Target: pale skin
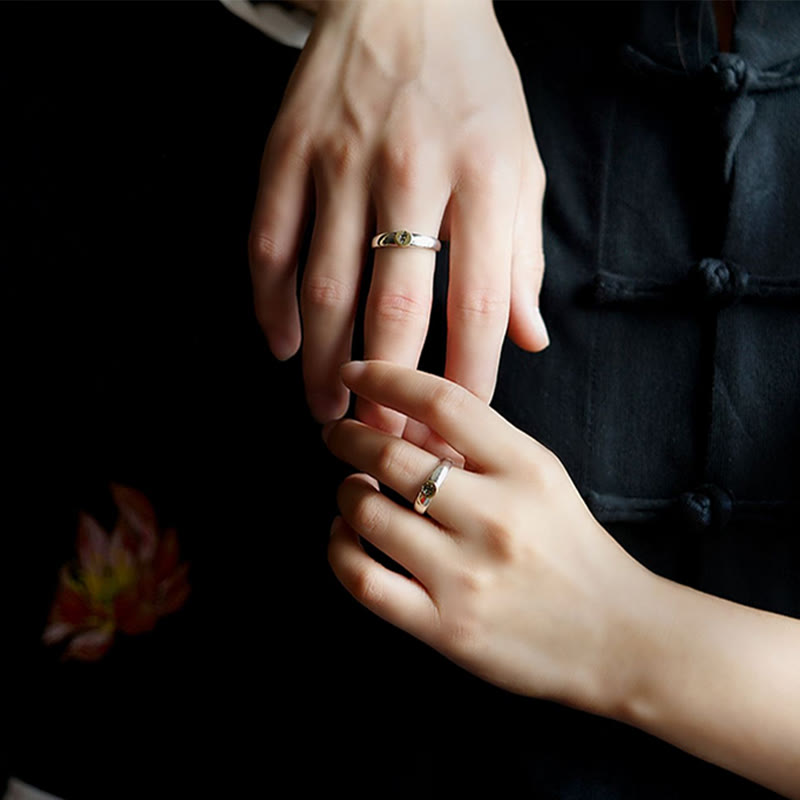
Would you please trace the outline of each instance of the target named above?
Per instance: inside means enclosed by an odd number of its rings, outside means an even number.
[[[411,503],[439,458],[409,441],[351,419],[328,423],[322,436],[335,455],[360,471],[343,482],[337,495],[341,515],[333,523],[328,559],[337,577],[355,598],[379,616],[411,634],[482,679],[524,696],[545,698],[636,726],[685,750],[793,799],[800,796],[800,621],[707,595],[655,575],[626,553],[590,513],[561,463],[552,452],[507,422],[472,393],[450,381],[387,362],[351,362],[340,370],[345,385],[359,397],[392,409],[430,427],[454,451],[463,455],[423,516],[379,493],[376,480],[394,489]],[[365,553],[359,537],[365,538],[411,572],[411,579],[384,567]]]
[[[368,290],[364,356],[416,366],[429,323],[434,259],[432,252],[377,252],[372,286],[362,285],[363,263],[372,233],[403,228],[451,239],[446,376],[488,401],[493,394],[502,342],[506,334],[520,347],[536,353],[550,342],[538,305],[544,269],[541,223],[545,178],[517,68],[488,0],[295,0],[295,4],[316,15],[314,30],[298,62],[265,147],[249,240],[255,311],[275,357],[287,360],[302,347],[304,379],[310,412],[321,422],[340,417],[348,407],[348,391],[338,378],[337,367],[349,358],[358,296]],[[391,432],[402,432],[407,420],[361,401],[356,416]],[[734,0],[713,0],[721,50],[730,50],[735,7]],[[313,201],[315,208],[311,249],[298,299],[298,253]],[[412,422],[405,429],[406,438],[423,443],[429,432]]]
[[[519,346],[535,352],[548,344],[537,306],[543,271],[540,224],[544,176],[515,66],[487,2],[396,0],[342,3],[303,3],[321,11],[267,143],[250,239],[256,312],[275,356],[287,359],[301,347],[309,407],[320,422],[342,416],[351,390],[358,396],[357,419],[328,424],[323,433],[332,452],[361,471],[343,482],[328,552],[333,571],[358,601],[471,672],[514,693],[553,700],[635,726],[793,799],[800,793],[800,622],[707,595],[658,577],[629,556],[591,515],[555,454],[507,423],[485,404],[494,389],[500,345],[506,330]],[[373,232],[402,227],[451,239],[452,282],[448,305],[447,381],[414,371],[428,324],[433,257],[430,253],[380,251],[368,300],[365,342],[367,365],[338,366],[348,359],[364,254]],[[379,480],[411,501],[438,459],[430,451],[464,455],[424,518],[377,491]],[[297,253],[312,194],[317,204],[311,253],[297,303]],[[364,553],[361,536],[411,571],[412,580],[390,571]],[[734,5],[715,2],[722,50],[730,49]]]
[[[537,306],[543,271],[541,212],[545,180],[519,75],[489,0],[374,0],[319,3],[314,29],[300,57],[265,148],[249,243],[256,313],[275,357],[286,360],[301,348],[306,392],[313,417],[322,422],[344,415],[349,395],[337,368],[351,357],[351,343],[359,293],[367,291],[364,356],[411,366],[418,364],[430,317],[435,257],[431,250],[377,250],[371,287],[362,286],[363,266],[373,233],[401,228],[450,240],[451,267],[448,300],[448,334],[445,375],[487,401],[493,394],[502,343],[507,332],[520,347],[534,352],[545,348],[549,338]],[[395,433],[403,432],[405,418],[362,402],[356,410],[360,419]],[[315,209],[310,253],[298,294],[297,253],[313,197]],[[425,433],[406,431],[410,439]]]

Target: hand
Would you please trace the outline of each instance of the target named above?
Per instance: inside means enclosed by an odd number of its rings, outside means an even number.
[[[493,393],[501,346],[507,329],[518,346],[536,352],[549,342],[537,305],[543,270],[541,208],[545,182],[516,65],[487,0],[376,0],[322,3],[312,33],[296,67],[265,148],[249,243],[256,313],[275,356],[286,360],[300,348],[302,322],[304,379],[310,409],[320,422],[342,416],[349,398],[337,368],[349,358],[364,261],[374,232],[403,228],[451,240],[446,376],[487,401]],[[435,257],[431,250],[376,250],[374,275],[366,304],[365,357],[416,366],[429,324]],[[314,229],[298,305],[296,259],[314,195]],[[385,429],[402,432],[403,419],[360,404],[357,416]]]
[[[552,699],[597,713],[611,714],[620,697],[626,696],[627,665],[624,656],[640,598],[647,594],[653,575],[629,556],[591,515],[556,455],[511,425],[468,391],[449,381],[386,362],[354,362],[342,368],[343,381],[357,395],[427,424],[464,458],[463,468],[454,468],[430,504],[427,517],[395,503],[377,490],[374,478],[412,502],[438,458],[407,441],[350,419],[327,424],[322,433],[332,453],[365,473],[349,477],[340,487],[338,501],[342,516],[334,522],[328,555],[335,574],[354,597],[375,613],[423,641],[479,677],[516,693]],[[364,552],[358,539],[362,536],[412,573],[410,579],[379,564]]]

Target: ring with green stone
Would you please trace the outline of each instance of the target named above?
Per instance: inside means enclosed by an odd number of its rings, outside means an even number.
[[[442,459],[428,477],[422,484],[415,500],[414,507],[415,511],[421,514],[426,513],[431,502],[438,492],[452,467],[454,466],[452,461],[448,459]]]
[[[373,237],[371,245],[373,249],[392,247],[407,248],[412,247],[437,251],[441,250],[441,241],[437,238],[430,236],[409,231],[404,229],[399,229],[380,233]]]

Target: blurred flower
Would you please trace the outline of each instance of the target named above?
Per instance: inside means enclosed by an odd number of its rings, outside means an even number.
[[[174,530],[159,531],[153,507],[142,492],[113,484],[111,490],[119,512],[117,523],[110,536],[91,516],[81,513],[79,520],[77,545],[78,559],[61,567],[59,583],[43,638],[44,643],[50,645],[70,640],[63,657],[87,661],[99,660],[109,648],[117,630],[131,635],[151,630],[159,617],[176,611],[185,603],[190,590],[187,578],[188,564],[179,564],[177,535]]]

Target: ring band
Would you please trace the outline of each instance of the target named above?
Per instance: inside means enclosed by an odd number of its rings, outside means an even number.
[[[414,502],[414,510],[421,514],[426,513],[431,502],[444,482],[449,472],[454,465],[452,461],[448,459],[442,459],[430,475],[423,483]]]
[[[438,238],[401,229],[397,230],[380,233],[373,237],[371,245],[373,249],[391,247],[407,248],[412,247],[424,249],[430,249],[437,252],[441,250],[441,242]]]

